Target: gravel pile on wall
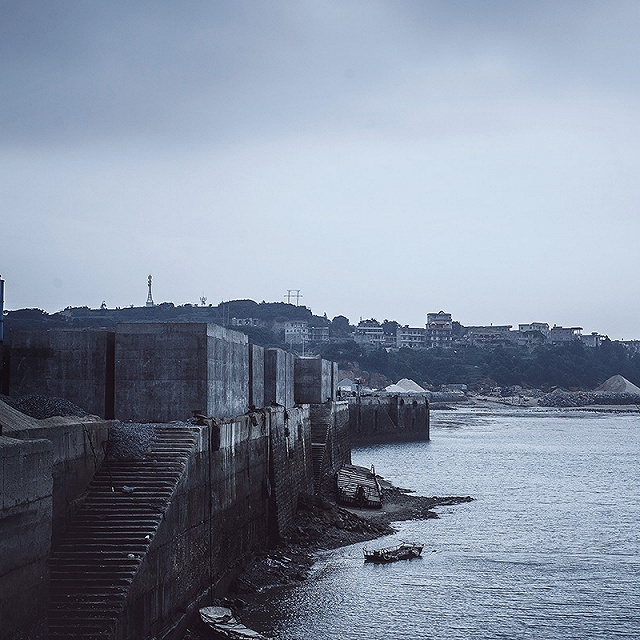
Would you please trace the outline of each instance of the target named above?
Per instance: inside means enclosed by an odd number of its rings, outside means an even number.
[[[128,423],[114,425],[109,432],[109,438],[107,446],[107,454],[110,459],[133,460],[137,460],[146,458],[150,452],[156,436],[156,429],[151,425],[147,424]]]
[[[0,396],[0,399],[10,406],[22,413],[37,419],[44,419],[56,416],[73,416],[84,417],[88,415],[87,412],[66,399],[41,395],[34,394],[21,397],[18,399],[7,396]]]

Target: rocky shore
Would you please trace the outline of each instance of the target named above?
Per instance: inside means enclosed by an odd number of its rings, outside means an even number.
[[[245,623],[251,623],[251,610],[254,605],[268,598],[271,589],[291,587],[306,579],[314,562],[314,555],[318,552],[367,541],[394,533],[393,522],[410,520],[437,518],[436,507],[463,503],[473,500],[471,496],[425,497],[413,495],[409,490],[398,488],[381,479],[383,494],[383,505],[381,509],[363,509],[338,506],[330,496],[302,496],[300,500],[295,525],[289,536],[276,547],[256,557],[234,583],[226,597],[216,603],[232,608]],[[194,619],[184,640],[203,640],[217,637],[198,620]]]

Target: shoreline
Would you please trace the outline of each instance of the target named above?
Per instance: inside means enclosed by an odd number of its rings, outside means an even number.
[[[410,520],[422,520],[439,518],[433,508],[470,502],[474,499],[469,496],[415,496],[411,490],[396,487],[378,476],[383,493],[383,503],[381,509],[371,509],[341,506],[330,496],[302,496],[292,531],[276,546],[257,555],[231,586],[225,597],[219,599],[216,603],[231,608],[246,625],[269,636],[274,616],[266,604],[284,590],[294,588],[309,577],[318,553],[355,544],[368,542],[398,532],[392,523]],[[199,617],[190,624],[183,640],[205,640],[213,637],[213,632],[200,622]]]

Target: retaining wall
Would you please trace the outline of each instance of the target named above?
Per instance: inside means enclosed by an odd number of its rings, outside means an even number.
[[[169,637],[172,626],[179,629],[189,612],[215,595],[220,595],[254,552],[264,549],[286,532],[295,514],[299,493],[311,489],[309,412],[307,408],[270,408],[219,424],[219,451],[217,434],[209,427],[201,427],[200,446],[191,458],[157,534],[132,586],[115,640],[136,640],[153,637]]]
[[[0,628],[2,637],[20,640],[33,637],[46,637],[46,617],[49,589],[49,577],[48,560],[51,544],[53,478],[52,480],[53,456],[51,443],[45,440],[23,441],[0,435]]]
[[[316,470],[316,490],[320,493],[332,493],[335,489],[335,473],[345,464],[351,464],[351,454],[349,408],[347,401],[335,402],[330,402],[309,405],[312,442],[318,444],[325,443],[321,459],[314,463],[319,466]]]

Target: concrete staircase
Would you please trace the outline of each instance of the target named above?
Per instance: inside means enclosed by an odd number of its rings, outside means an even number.
[[[51,558],[51,599],[49,615],[49,639],[107,639],[113,636],[119,616],[124,608],[128,591],[158,529],[189,458],[198,443],[198,430],[187,427],[155,425],[147,452],[137,460],[111,459],[103,463],[95,475],[82,506],[66,534],[55,546]]]

